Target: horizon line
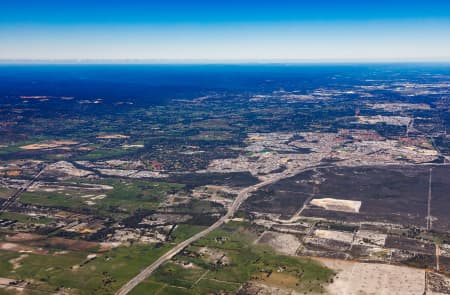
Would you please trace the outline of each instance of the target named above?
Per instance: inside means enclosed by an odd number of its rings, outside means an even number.
[[[18,64],[90,64],[143,64],[153,65],[176,64],[325,64],[336,63],[340,64],[351,63],[356,64],[385,63],[395,64],[414,63],[441,63],[445,64],[450,63],[450,55],[449,57],[427,58],[407,58],[403,59],[395,58],[377,59],[379,58],[355,59],[269,59],[184,59],[157,59],[135,58],[102,58],[104,59],[92,58],[42,59],[0,59],[0,64],[11,64],[9,65]]]

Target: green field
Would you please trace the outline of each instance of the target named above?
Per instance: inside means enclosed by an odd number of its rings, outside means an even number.
[[[10,251],[0,250],[0,277],[15,279],[32,280],[36,283],[33,287],[53,292],[62,288],[75,290],[75,294],[112,294],[129,280],[171,248],[175,244],[204,229],[204,226],[180,225],[173,233],[173,242],[164,244],[134,244],[128,247],[122,246],[106,252],[99,252],[99,248],[83,248],[87,250],[72,250],[67,246],[51,243],[41,244],[34,242],[33,247],[44,247],[48,250],[48,254],[21,253]],[[164,287],[164,294],[179,289],[160,283],[149,282],[141,287],[149,290],[158,289]],[[92,260],[87,259],[88,254],[97,254],[96,258]],[[20,258],[18,264],[14,268],[14,259]],[[28,291],[23,294],[32,294]]]
[[[77,294],[111,294],[139,272],[142,269],[158,258],[172,246],[168,245],[163,246],[149,245],[134,245],[129,247],[122,247],[116,248],[106,253],[101,254],[96,258],[86,263],[89,252],[79,251],[74,251],[64,254],[43,255],[31,254],[20,260],[21,266],[17,268],[12,273],[12,265],[9,261],[20,256],[20,253],[5,251],[0,251],[0,276],[4,277],[20,279],[32,279],[49,289],[54,290],[61,288],[69,288],[77,290]]]
[[[134,290],[132,294],[148,294],[146,287],[159,290],[157,294],[207,294],[211,292],[222,292],[226,294],[234,294],[242,284],[256,278],[261,282],[270,285],[290,288],[300,292],[320,293],[333,274],[333,272],[315,261],[310,259],[279,255],[273,249],[253,244],[260,230],[246,223],[230,222],[189,247],[182,253],[178,255],[170,262],[161,267],[148,279]],[[199,255],[201,249],[206,247],[227,255],[228,262],[222,265],[214,263],[204,255]],[[175,290],[180,293],[169,293]]]
[[[181,224],[180,223],[170,236],[173,238],[173,242],[178,243],[183,241],[187,239],[197,233],[207,228],[206,226],[191,225],[185,224]]]
[[[105,213],[112,209],[118,208],[123,211],[131,213],[137,209],[155,209],[164,200],[164,196],[171,192],[175,192],[183,188],[183,185],[174,183],[156,182],[138,180],[110,179],[104,179],[96,181],[96,183],[113,186],[113,190],[105,190],[95,194],[104,194],[107,196],[100,200],[95,200],[95,205],[90,205],[86,204],[86,199],[81,197],[84,195],[94,194],[92,191],[80,189],[68,189],[63,191],[51,192],[26,192],[21,195],[20,200],[21,202],[29,204],[61,208],[73,208],[77,209],[82,208],[97,210],[101,213]],[[81,185],[85,184],[85,180],[75,180]]]
[[[131,294],[207,294],[214,291],[232,295],[246,282],[256,279],[269,285],[289,287],[300,292],[322,292],[323,287],[332,275],[332,271],[312,260],[280,255],[270,248],[256,245],[253,242],[264,229],[242,222],[229,222],[187,248],[170,262],[159,268],[154,274],[135,289]],[[52,292],[62,288],[70,288],[80,294],[111,294],[139,272],[158,258],[171,247],[206,228],[206,226],[181,224],[172,232],[170,242],[163,246],[135,244],[129,247],[119,247],[105,253],[98,253],[98,249],[70,251],[61,254],[55,245],[48,245],[49,254],[41,255],[30,253],[20,259],[20,266],[13,270],[13,264],[8,261],[23,255],[16,252],[0,251],[0,275],[8,278],[34,280],[39,288],[43,288]],[[117,207],[130,213],[139,208],[151,209],[157,207],[166,194],[184,189],[183,185],[170,183],[133,180],[103,179],[95,182],[112,186],[113,190],[105,190],[106,197],[90,208],[99,212],[107,212],[112,208]],[[22,202],[62,208],[86,207],[81,196],[89,191],[42,192],[24,193],[21,197]],[[15,213],[2,213],[0,217],[18,220],[23,223],[37,222],[28,216]],[[201,253],[202,249],[211,249],[226,259],[226,263],[216,264],[217,259]],[[199,202],[192,204],[201,212],[210,208]],[[97,252],[98,257],[90,261],[86,261],[87,255]],[[80,187],[86,181],[77,180]],[[37,221],[45,223],[51,220],[43,219]]]
[[[134,150],[132,149],[124,149],[120,147],[118,148],[100,148],[92,151],[86,154],[78,156],[76,159],[79,160],[83,160],[94,161],[106,159],[116,158],[125,156],[134,152]]]

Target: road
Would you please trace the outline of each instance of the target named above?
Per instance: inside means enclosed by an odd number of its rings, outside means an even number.
[[[439,244],[437,243],[435,243],[435,248],[436,264],[436,269],[439,273],[440,269],[440,257],[441,253]]]
[[[427,230],[430,231],[432,227],[432,223],[431,208],[432,189],[432,172],[433,168],[430,168],[429,171],[429,184],[428,189],[427,208],[427,218],[426,216],[427,224]]]
[[[302,172],[317,168],[315,167],[307,167],[307,168],[291,171],[286,171],[282,173],[274,175],[273,177],[249,187],[240,190],[236,198],[228,209],[227,213],[208,228],[198,233],[177,245],[162,256],[157,260],[143,270],[136,276],[118,290],[114,295],[124,295],[129,293],[136,286],[147,278],[160,266],[171,259],[189,245],[212,232],[231,219],[241,205],[250,195],[250,193],[255,191],[262,187],[276,182],[282,179],[290,177]]]
[[[46,167],[43,168],[43,169],[38,172],[32,179],[17,190],[0,205],[0,212],[5,210],[15,202],[23,192],[25,192],[45,171]]]
[[[313,187],[313,191],[309,197],[304,201],[303,206],[287,221],[289,222],[293,222],[300,218],[303,212],[307,207],[311,200],[315,197],[317,189],[317,187],[314,183]]]

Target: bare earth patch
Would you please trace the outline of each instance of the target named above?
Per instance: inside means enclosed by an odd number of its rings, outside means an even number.
[[[113,134],[109,135],[105,135],[97,136],[98,139],[128,139],[129,137],[130,136],[119,134]]]
[[[6,240],[10,242],[27,242],[31,241],[42,240],[46,238],[46,236],[28,233],[17,233],[12,236],[6,237]]]
[[[421,103],[376,103],[370,106],[375,109],[382,109],[386,111],[393,112],[400,112],[406,110],[429,110],[431,109],[430,105]]]
[[[281,233],[266,231],[261,236],[258,240],[258,244],[266,244],[270,246],[279,253],[289,255],[294,255],[301,244],[300,240],[295,236],[291,234]]]
[[[0,277],[0,288],[5,289],[9,291],[14,291],[18,293],[18,294],[22,293],[25,289],[23,288],[25,287],[27,283],[25,282],[20,282],[14,279]]]
[[[58,248],[72,250],[82,251],[99,247],[100,244],[96,242],[93,242],[78,240],[67,239],[58,237],[54,237],[47,240],[48,245]]]
[[[45,254],[48,252],[47,251],[41,248],[38,248],[27,246],[20,244],[5,242],[0,242],[0,250],[4,250],[9,251],[19,252],[24,253],[22,252],[29,253],[41,254]]]
[[[352,243],[353,239],[353,234],[354,233],[329,230],[323,230],[317,229],[314,233],[315,236],[320,238],[339,241],[347,243]]]
[[[13,267],[13,271],[21,267],[21,262],[20,264],[21,260],[22,260],[28,257],[28,254],[23,254],[17,258],[9,260],[9,262]]]
[[[371,246],[375,245],[377,246],[384,247],[387,236],[386,234],[383,234],[367,230],[360,230],[356,233],[355,242],[356,244],[361,245],[366,245]]]
[[[65,161],[59,161],[48,166],[46,170],[46,172],[55,172],[71,177],[84,177],[92,174],[92,172],[90,171],[79,169],[75,167],[72,163]]]
[[[326,209],[326,210],[337,211],[356,213],[358,213],[360,209],[361,205],[361,201],[343,200],[339,199],[327,198],[322,198],[320,199],[314,199],[309,203],[312,205]]]
[[[410,123],[411,119],[412,118],[400,116],[386,116],[378,115],[376,116],[358,116],[358,123],[361,124],[367,124],[372,125],[380,123],[384,123],[389,125],[400,126],[406,126]]]
[[[208,261],[216,264],[220,264],[225,265],[229,264],[230,259],[229,258],[225,253],[217,249],[205,247],[203,247],[199,249],[198,253],[204,256],[204,258]]]
[[[28,150],[34,150],[51,149],[60,148],[66,146],[75,145],[79,143],[75,141],[61,140],[59,141],[51,141],[43,143],[30,144],[25,146],[20,147],[21,149]]]
[[[294,295],[298,294],[298,293],[289,289],[282,288],[273,286],[269,286],[260,282],[248,282],[239,290],[237,294],[240,295]]]
[[[328,267],[338,272],[332,283],[327,288],[329,293],[333,295],[376,295],[380,294],[413,295],[423,295],[425,286],[425,271],[421,269],[383,264],[377,264],[363,263],[340,260],[316,258]]]

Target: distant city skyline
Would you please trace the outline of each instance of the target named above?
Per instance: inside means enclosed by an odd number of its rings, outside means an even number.
[[[450,61],[450,1],[385,1],[332,1],[328,0],[306,1],[233,1],[117,1],[56,1],[52,0],[32,1],[7,1],[0,2],[0,62],[40,60],[63,61],[79,61],[168,62],[267,62],[412,61]]]

